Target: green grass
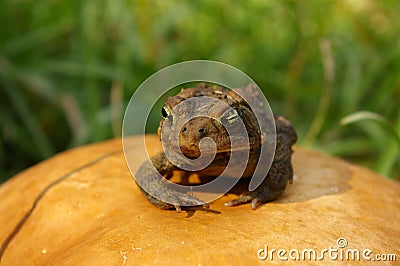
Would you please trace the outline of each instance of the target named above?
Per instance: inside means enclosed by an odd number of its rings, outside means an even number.
[[[0,161],[0,180],[5,180],[17,172],[60,151],[77,146],[120,136],[123,111],[132,93],[147,77],[164,67],[184,60],[203,59],[217,60],[233,65],[250,75],[263,89],[274,112],[285,115],[295,124],[299,134],[299,145],[320,150],[368,167],[388,177],[398,179],[400,175],[400,161],[398,139],[400,132],[400,25],[397,20],[400,15],[400,2],[396,1],[250,1],[106,1],[98,0],[76,1],[21,1],[3,0],[0,5],[0,120],[1,124]]]

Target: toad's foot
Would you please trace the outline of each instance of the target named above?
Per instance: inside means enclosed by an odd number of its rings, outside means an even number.
[[[143,194],[151,204],[162,209],[176,209],[177,212],[181,211],[181,207],[201,206],[208,207],[208,204],[201,200],[195,197],[179,191],[177,191],[169,187],[167,181],[163,177],[171,176],[174,166],[166,159],[164,154],[160,153],[143,163],[135,175],[135,180],[138,184]]]
[[[251,207],[254,211],[259,205],[276,199],[283,193],[283,189],[282,191],[277,191],[273,192],[267,188],[266,189],[262,189],[262,191],[256,190],[251,192],[247,192],[240,195],[239,198],[227,202],[223,205],[231,207],[251,202]]]
[[[202,206],[207,208],[209,207],[207,203],[195,197],[163,187],[162,191],[158,190],[159,191],[152,190],[150,194],[142,189],[141,188],[142,192],[149,202],[158,207],[162,209],[174,209],[174,207],[177,212],[181,212],[181,207]]]

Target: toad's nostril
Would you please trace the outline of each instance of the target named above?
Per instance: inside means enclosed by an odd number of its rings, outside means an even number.
[[[184,133],[188,130],[187,129],[185,126],[182,130],[182,133]]]
[[[205,129],[203,128],[199,128],[198,131],[200,134],[204,134],[205,133]]]

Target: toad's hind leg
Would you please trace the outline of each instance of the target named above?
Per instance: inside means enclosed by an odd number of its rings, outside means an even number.
[[[175,208],[178,213],[181,209],[181,206],[208,206],[205,202],[184,193],[176,191],[170,188],[168,188],[166,180],[164,180],[162,176],[170,177],[175,166],[169,162],[164,153],[160,153],[143,163],[135,175],[135,179],[144,196],[146,197],[148,201],[157,207],[163,209],[171,209]]]

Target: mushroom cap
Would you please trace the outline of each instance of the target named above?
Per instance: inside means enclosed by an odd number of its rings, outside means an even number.
[[[288,187],[280,199],[263,205],[256,210],[251,210],[249,205],[226,207],[223,203],[238,196],[234,193],[229,193],[210,204],[210,209],[189,209],[185,212],[165,211],[152,206],[142,195],[132,178],[125,162],[120,138],[66,151],[27,169],[0,186],[0,243],[3,247],[1,264],[34,264],[83,265],[87,264],[116,265],[134,265],[147,263],[160,264],[229,264],[258,263],[265,254],[265,248],[288,251],[285,255],[291,263],[288,252],[294,250],[314,249],[319,256],[323,249],[335,248],[339,250],[356,249],[361,252],[366,249],[372,250],[372,255],[379,253],[400,255],[400,184],[380,176],[373,172],[327,155],[297,147],[293,156],[295,178],[293,184]],[[147,137],[148,155],[153,155],[162,148],[156,135]],[[128,140],[133,153],[141,136]],[[146,160],[145,154],[136,154],[138,160]],[[279,263],[279,259],[274,252],[273,262]],[[347,242],[346,248],[338,246]],[[331,261],[325,253],[325,261]],[[268,256],[265,261],[272,261]]]

